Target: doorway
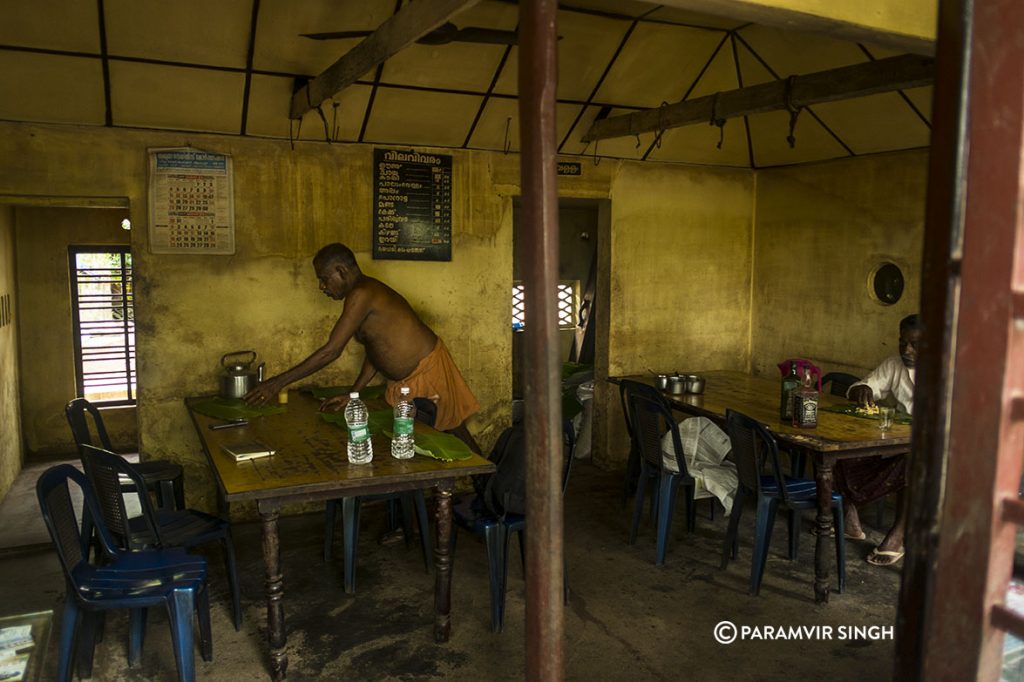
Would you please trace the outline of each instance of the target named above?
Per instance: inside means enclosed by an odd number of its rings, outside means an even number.
[[[599,271],[599,237],[602,215],[606,214],[607,200],[597,200],[562,198],[559,202],[559,264],[558,269],[559,323],[559,356],[564,364],[563,379],[568,375],[587,370],[591,372],[599,361],[595,356],[595,340],[600,332],[595,321],[594,310],[607,303],[598,295]],[[523,287],[520,258],[520,205],[518,199],[513,202],[513,221],[512,362],[513,419],[517,418],[518,407],[524,397],[523,373],[524,357],[523,333],[529,322],[529,313],[523,307]]]

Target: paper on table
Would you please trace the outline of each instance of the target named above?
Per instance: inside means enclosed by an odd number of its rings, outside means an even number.
[[[26,654],[7,656],[0,657],[0,681],[7,682],[18,682],[24,679],[30,656]]]
[[[19,649],[26,648],[34,644],[31,634],[31,625],[24,625],[20,626],[13,626],[0,629],[0,651],[6,652]]]

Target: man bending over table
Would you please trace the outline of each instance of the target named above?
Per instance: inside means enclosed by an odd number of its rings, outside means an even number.
[[[863,539],[865,534],[860,524],[857,508],[893,492],[898,492],[894,524],[878,547],[874,548],[866,560],[873,565],[886,566],[898,562],[905,554],[903,543],[906,517],[904,489],[906,484],[907,457],[903,454],[892,457],[874,457],[839,461],[836,465],[834,482],[845,501],[845,528],[847,536]],[[900,321],[899,354],[887,358],[863,380],[852,385],[847,393],[848,397],[863,406],[874,406],[876,400],[892,399],[909,415],[912,411],[916,355],[922,331],[917,315],[910,315]]]
[[[253,405],[267,404],[286,386],[319,370],[338,358],[353,336],[365,349],[365,359],[351,390],[361,392],[379,372],[387,381],[385,399],[390,406],[398,403],[401,386],[409,386],[412,397],[427,398],[436,403],[436,429],[453,433],[477,452],[481,451],[464,423],[467,418],[479,410],[479,405],[440,338],[425,324],[402,296],[382,282],[362,273],[351,250],[340,243],[332,243],[322,248],[314,257],[313,264],[321,291],[334,300],[344,301],[344,307],[326,343],[297,365],[262,382],[245,396],[246,402]],[[347,405],[349,398],[345,395],[328,398],[320,406],[321,411],[340,411]]]

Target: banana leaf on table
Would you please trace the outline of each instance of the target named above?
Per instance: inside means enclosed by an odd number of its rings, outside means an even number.
[[[437,431],[427,432],[420,424],[414,423],[415,442],[414,449],[417,454],[431,457],[443,461],[451,461],[467,459],[473,454],[468,445],[453,435]],[[389,409],[368,411],[368,425],[371,433],[382,433],[389,438],[393,438],[392,426],[393,412]],[[347,428],[343,412],[336,413],[321,413],[321,417],[326,421],[337,425],[343,428]]]
[[[878,421],[880,415],[876,414],[867,414],[860,410],[858,405],[854,403],[848,404],[840,404],[820,407],[819,410],[847,415],[870,420]],[[912,424],[911,415],[896,409],[894,417],[894,423],[901,424]]]
[[[229,421],[234,421],[272,414],[283,413],[287,409],[283,406],[270,405],[264,406],[250,406],[241,399],[235,398],[212,397],[192,404],[192,409],[197,412],[213,418]]]

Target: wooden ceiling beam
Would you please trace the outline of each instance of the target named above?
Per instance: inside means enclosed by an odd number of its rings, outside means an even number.
[[[420,38],[441,26],[454,14],[479,2],[479,0],[416,0],[405,5],[373,32],[319,75],[292,94],[289,118],[298,119],[361,77]]]
[[[858,0],[854,2],[836,2],[832,0],[694,0],[660,0],[660,4],[705,14],[713,14],[735,20],[780,28],[789,31],[800,31],[850,42],[864,42],[902,52],[934,56],[937,21],[937,2],[933,0]]]
[[[931,85],[934,77],[934,62],[932,58],[913,55],[902,55],[893,57],[732,90],[660,107],[595,121],[583,137],[583,142],[634,135],[718,120],[860,97],[898,90]]]

